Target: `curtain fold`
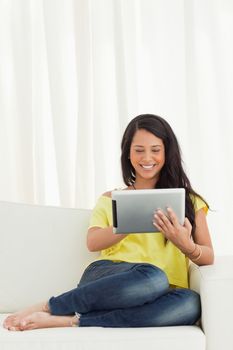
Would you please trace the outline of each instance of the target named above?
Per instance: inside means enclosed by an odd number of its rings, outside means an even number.
[[[0,0],[0,200],[70,207],[92,208],[99,195],[105,191],[123,186],[120,168],[120,144],[123,131],[130,120],[140,113],[152,113],[161,115],[172,125],[181,145],[185,166],[194,188],[206,198],[213,210],[210,214],[210,227],[213,232],[215,245],[223,252],[232,252],[232,239],[227,225],[231,216],[233,185],[231,180],[233,152],[232,138],[233,122],[233,65],[233,3],[228,0],[209,0],[202,2],[193,0],[73,0]],[[224,242],[218,234],[224,235]]]

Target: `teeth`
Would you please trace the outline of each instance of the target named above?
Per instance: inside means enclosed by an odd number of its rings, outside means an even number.
[[[143,165],[141,166],[145,169],[150,169],[155,165],[149,165],[145,166],[147,165]]]

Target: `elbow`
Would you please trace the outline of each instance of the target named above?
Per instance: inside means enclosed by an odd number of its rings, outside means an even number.
[[[212,248],[211,251],[211,253],[210,253],[206,262],[204,265],[213,265],[215,260],[214,252]]]
[[[86,243],[87,247],[90,252],[97,252],[98,250],[95,245],[93,241],[90,237],[87,237],[87,241]]]
[[[210,265],[213,265],[215,261],[215,257],[214,252],[212,249],[212,253],[210,261]]]
[[[97,252],[98,250],[91,246],[87,245],[87,247],[90,253],[91,252]]]
[[[87,244],[86,242],[87,247],[90,252],[94,252],[94,250],[93,246],[89,240],[87,238]]]
[[[213,248],[211,247],[210,249],[208,265],[213,265],[214,263],[215,257]]]

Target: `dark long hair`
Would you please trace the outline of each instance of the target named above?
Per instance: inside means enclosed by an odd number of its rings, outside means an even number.
[[[129,186],[133,184],[135,180],[135,171],[129,158],[131,144],[136,131],[140,129],[144,129],[162,140],[165,148],[165,164],[161,170],[159,178],[155,186],[157,188],[185,188],[185,215],[189,220],[192,226],[192,236],[196,229],[195,220],[195,213],[194,204],[190,196],[191,195],[200,197],[206,204],[209,209],[208,203],[198,194],[194,191],[188,178],[183,168],[180,147],[176,137],[170,125],[162,117],[151,114],[142,114],[131,120],[124,133],[121,144],[121,163],[123,179],[126,185]]]

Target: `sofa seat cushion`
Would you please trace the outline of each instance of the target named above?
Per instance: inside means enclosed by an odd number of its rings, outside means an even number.
[[[199,327],[195,326],[185,326],[150,328],[112,328],[90,327],[57,328],[43,329],[20,332],[10,332],[2,327],[3,321],[7,315],[0,314],[0,348],[6,350],[87,350],[117,350],[121,349],[138,350],[144,349],[149,350],[153,350],[157,349],[162,350],[205,350],[205,335]]]

